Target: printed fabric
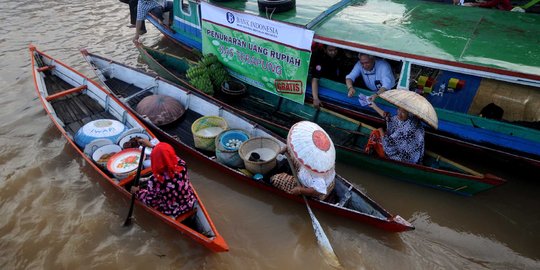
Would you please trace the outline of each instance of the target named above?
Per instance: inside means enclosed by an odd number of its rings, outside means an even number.
[[[370,133],[370,136],[365,148],[364,152],[371,155],[374,151],[377,156],[382,158],[386,157],[382,143],[382,137],[380,132],[377,128]]]
[[[385,154],[389,158],[395,160],[412,163],[420,163],[424,154],[424,129],[420,120],[414,116],[410,116],[407,120],[403,121],[399,120],[397,115],[385,118],[387,119],[387,130],[385,134],[382,138],[382,142]]]
[[[148,179],[146,188],[141,188],[137,193],[137,198],[145,204],[167,215],[175,217],[192,209],[196,201],[196,198],[190,184],[185,162],[178,158],[177,167],[178,169],[174,171],[173,176],[166,173],[163,174],[163,182],[157,180],[157,178],[153,175]]]
[[[153,0],[140,0],[139,2],[138,0],[137,11],[137,20],[140,21],[145,20],[146,17],[149,12],[153,9],[157,7],[163,8],[162,7],[162,5],[161,5],[157,2]]]

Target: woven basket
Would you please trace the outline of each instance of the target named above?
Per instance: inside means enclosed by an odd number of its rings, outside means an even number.
[[[280,152],[281,148],[278,142],[273,139],[264,137],[255,137],[257,138],[252,138],[244,142],[240,147],[238,151],[240,156],[244,162],[246,169],[253,173],[258,173],[263,174],[267,173],[276,167],[277,163],[276,158],[277,154]],[[250,156],[254,152],[260,153],[261,161],[253,161],[249,160]]]
[[[191,129],[193,135],[195,147],[204,150],[211,151],[215,151],[215,139],[217,135],[228,128],[228,124],[224,118],[216,116],[205,116],[198,119],[192,124]]]

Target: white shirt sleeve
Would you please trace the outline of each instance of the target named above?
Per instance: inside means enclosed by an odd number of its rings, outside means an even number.
[[[377,73],[377,77],[380,78],[381,83],[383,87],[389,90],[393,88],[395,84],[395,78],[388,62],[384,60],[377,60],[376,64],[379,65],[376,67]]]
[[[362,71],[362,68],[360,62],[358,61],[354,66],[350,73],[346,76],[346,79],[350,79],[354,82],[360,75]]]

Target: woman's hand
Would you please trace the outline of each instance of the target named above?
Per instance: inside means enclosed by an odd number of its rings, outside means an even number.
[[[308,187],[296,186],[289,192],[293,195],[299,195],[314,196],[318,196],[320,195],[314,188]]]
[[[319,109],[321,106],[322,105],[319,99],[317,98],[313,98],[313,106],[317,109]]]
[[[141,189],[137,186],[131,186],[131,189],[130,190],[132,194],[136,193]]]
[[[147,147],[152,148],[153,146],[149,140],[147,139],[142,138],[138,138],[137,143],[138,141],[139,145]]]
[[[378,128],[378,130],[380,133],[381,137],[384,137],[385,133],[384,129],[382,128]]]
[[[294,187],[292,190],[291,188],[290,194],[295,195],[301,195],[302,193],[302,188],[298,186]]]

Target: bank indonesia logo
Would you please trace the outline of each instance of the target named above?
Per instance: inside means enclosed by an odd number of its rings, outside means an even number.
[[[228,12],[226,13],[227,19],[227,20],[230,24],[234,23],[235,19],[234,15],[230,12]]]

